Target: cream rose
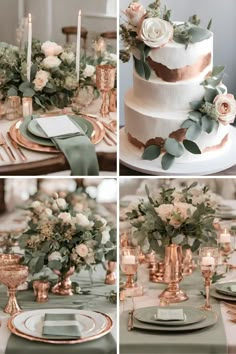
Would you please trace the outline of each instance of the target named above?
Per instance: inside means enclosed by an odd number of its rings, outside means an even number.
[[[88,255],[88,247],[84,244],[79,244],[81,245],[77,245],[75,249],[77,254],[81,257],[84,258]]]
[[[61,61],[58,57],[54,56],[49,56],[45,58],[44,59],[42,62],[43,66],[48,69],[50,69],[54,68],[59,67],[60,63],[61,65]]]
[[[48,257],[48,261],[62,261],[62,257],[60,253],[61,252],[55,251],[51,253]]]
[[[64,210],[66,208],[67,204],[64,198],[57,198],[59,199],[55,199],[57,200],[55,201],[57,206],[62,210]]]
[[[71,221],[72,219],[70,214],[66,212],[62,213],[61,212],[58,216],[58,218],[63,220],[63,222],[68,224],[72,222]]]
[[[174,31],[172,25],[168,22],[164,20],[157,18],[146,18],[142,23],[142,25],[140,31],[140,37],[143,42],[149,47],[153,48],[157,48],[165,46],[171,39],[172,41]]]
[[[90,226],[90,222],[86,216],[80,213],[76,215],[76,221],[80,226],[85,227],[85,228]]]
[[[50,208],[46,208],[44,211],[47,216],[51,216],[52,214],[52,210]]]
[[[65,80],[65,87],[70,90],[72,89],[76,89],[78,86],[78,82],[76,78],[77,77],[71,76],[67,76]]]
[[[33,82],[35,86],[34,87],[36,91],[41,91],[46,85],[48,81],[49,75],[49,73],[47,71],[41,70],[36,73],[36,76]]]
[[[164,222],[170,219],[172,215],[174,207],[172,204],[164,204],[160,205],[161,206],[155,208],[155,210],[160,217]]]
[[[95,67],[91,65],[86,64],[86,66],[83,72],[83,76],[86,78],[87,77],[92,77],[95,72]]]
[[[61,56],[60,57],[63,61],[69,64],[70,64],[75,60],[75,56],[73,52],[63,52]]]
[[[215,97],[214,102],[218,119],[223,125],[227,125],[228,124],[233,123],[234,120],[236,115],[236,102],[234,96],[231,94],[220,94]]]
[[[48,41],[47,41],[42,44],[41,49],[44,54],[46,57],[51,56],[56,56],[62,53],[63,50],[61,46],[54,42]]]
[[[32,201],[31,207],[35,209],[39,209],[37,208],[41,207],[42,203],[39,201],[34,201],[33,203]]]
[[[129,19],[129,23],[134,26],[138,26],[141,20],[146,13],[146,11],[143,6],[139,3],[138,2],[134,2],[130,4],[128,8],[124,11],[123,12],[127,17]]]

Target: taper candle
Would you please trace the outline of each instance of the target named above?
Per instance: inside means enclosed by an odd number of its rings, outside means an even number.
[[[80,73],[80,54],[81,36],[81,11],[80,9],[78,14],[77,31],[77,39],[76,56],[76,66],[77,80],[79,83]]]
[[[32,46],[32,27],[31,14],[29,14],[28,17],[28,38],[27,55],[27,80],[30,81],[31,66],[31,62]]]

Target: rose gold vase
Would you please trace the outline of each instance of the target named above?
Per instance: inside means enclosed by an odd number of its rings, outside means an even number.
[[[68,273],[63,274],[59,271],[58,270],[54,270],[53,272],[58,275],[59,279],[58,278],[58,283],[54,286],[52,287],[51,292],[58,295],[69,296],[73,295],[72,287],[72,283],[70,279],[70,276],[74,273],[75,269],[75,267],[70,267],[70,269],[66,272]]]
[[[106,265],[107,271],[105,279],[105,284],[112,285],[116,284],[116,272],[115,274],[116,268],[116,262],[110,261],[108,261]]]
[[[165,266],[163,279],[165,283],[169,283],[168,284],[167,288],[160,294],[159,299],[166,299],[170,303],[182,302],[188,299],[188,296],[180,289],[179,282],[183,279],[182,270],[182,247],[175,244],[170,245],[165,247],[165,257],[164,262]]]
[[[50,287],[50,283],[47,281],[43,281],[37,280],[33,282],[33,286],[35,297],[35,301],[38,302],[42,303],[43,302],[47,302],[48,300],[48,294]]]

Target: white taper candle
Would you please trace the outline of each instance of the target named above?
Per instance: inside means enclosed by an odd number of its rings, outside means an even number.
[[[28,38],[27,55],[27,80],[30,81],[31,64],[32,48],[32,25],[31,14],[29,14],[28,17]]]
[[[77,31],[77,39],[76,56],[76,66],[77,80],[79,83],[80,73],[80,54],[81,36],[81,11],[80,9],[78,14]]]

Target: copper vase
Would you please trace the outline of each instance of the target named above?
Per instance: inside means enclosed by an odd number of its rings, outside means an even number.
[[[70,269],[65,273],[60,273],[62,272],[58,270],[54,270],[53,272],[58,275],[58,283],[54,286],[52,287],[51,292],[58,295],[69,296],[73,295],[72,287],[72,283],[70,279],[70,276],[74,273],[75,269],[75,267],[70,267]]]
[[[50,282],[47,281],[37,280],[33,282],[33,286],[35,297],[35,301],[38,302],[42,303],[43,302],[47,302],[48,300],[48,294],[50,287]]]
[[[165,266],[163,278],[164,282],[168,284],[167,288],[160,294],[159,298],[167,300],[170,303],[182,302],[188,299],[188,296],[180,289],[179,282],[183,279],[182,268],[182,247],[175,244],[170,245],[165,247],[165,257],[164,262]]]
[[[107,270],[105,280],[105,284],[112,285],[116,284],[116,272],[115,274],[116,268],[116,262],[112,261],[108,261],[106,265]]]

